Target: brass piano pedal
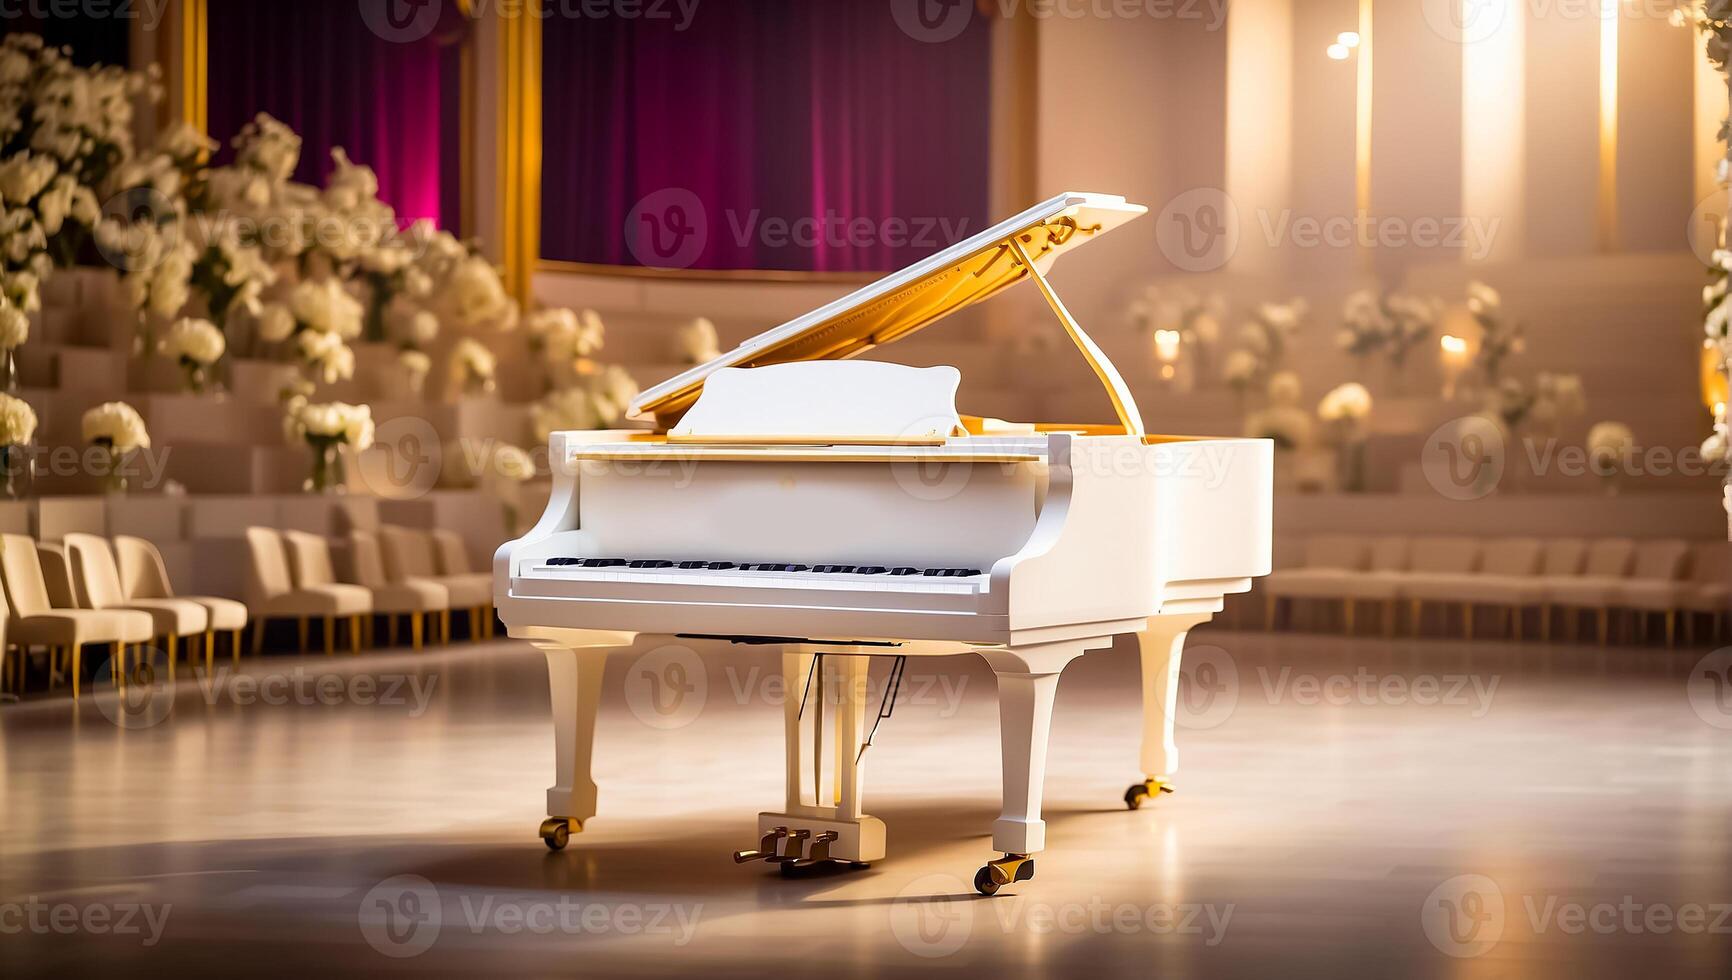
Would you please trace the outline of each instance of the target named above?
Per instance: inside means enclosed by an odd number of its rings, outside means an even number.
[[[1161,795],[1175,792],[1175,787],[1171,784],[1158,779],[1150,778],[1142,782],[1131,786],[1126,791],[1123,798],[1128,809],[1134,810],[1139,809],[1144,801]]]
[[[814,838],[812,844],[807,853],[807,863],[814,864],[830,861],[829,849],[830,844],[839,838],[839,834],[834,831],[826,831]]]
[[[768,833],[763,836],[757,849],[745,850],[738,850],[733,853],[733,858],[736,863],[742,864],[757,860],[771,860],[776,856],[779,841],[788,835],[788,827],[779,826],[774,828]]]
[[[978,871],[974,880],[975,887],[982,895],[993,895],[1004,885],[1032,879],[1035,872],[1034,859],[1029,855],[1024,854],[1006,853],[1002,858],[989,862]]]
[[[800,861],[803,857],[804,843],[811,835],[810,830],[802,828],[791,832],[783,838],[781,850],[766,859],[772,863],[783,864],[789,864]]]

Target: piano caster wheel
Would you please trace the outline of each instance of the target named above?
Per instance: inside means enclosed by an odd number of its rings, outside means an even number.
[[[538,833],[550,850],[559,851],[566,847],[573,831],[581,831],[581,822],[574,819],[564,818],[548,818],[542,822]]]
[[[1123,799],[1128,809],[1137,811],[1145,800],[1163,794],[1169,794],[1175,791],[1173,786],[1156,779],[1149,779],[1142,783],[1134,784],[1125,791]]]
[[[1006,854],[1003,858],[990,862],[977,871],[973,885],[980,894],[989,896],[995,894],[1002,886],[1020,881],[1032,880],[1035,872],[1035,861],[1028,855]]]

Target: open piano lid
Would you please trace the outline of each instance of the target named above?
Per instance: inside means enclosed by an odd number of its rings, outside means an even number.
[[[762,366],[797,361],[850,358],[881,344],[889,343],[1030,277],[1012,249],[1014,237],[1042,273],[1061,255],[1097,235],[1147,212],[1144,206],[1127,203],[1122,196],[1065,192],[906,268],[747,341],[736,348],[641,393],[630,408],[632,419],[655,420],[659,429],[668,430],[696,400],[708,378],[719,369]]]

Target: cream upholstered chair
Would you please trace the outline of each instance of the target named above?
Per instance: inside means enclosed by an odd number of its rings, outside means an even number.
[[[1369,539],[1350,535],[1330,534],[1314,536],[1304,543],[1304,559],[1300,566],[1273,571],[1260,585],[1266,595],[1265,624],[1267,629],[1274,629],[1278,623],[1283,600],[1307,599],[1345,600],[1342,584],[1347,577],[1364,569],[1369,561],[1371,548]]]
[[[1509,587],[1512,582],[1535,581],[1541,564],[1543,545],[1536,538],[1507,538],[1493,540],[1485,544],[1477,572],[1440,572],[1417,575],[1403,585],[1403,591],[1410,599],[1461,604],[1465,634],[1472,638],[1475,607],[1479,605],[1495,606],[1505,612],[1512,633],[1519,640],[1521,632],[1518,597]]]
[[[86,609],[131,609],[146,613],[152,618],[154,636],[161,638],[169,661],[171,678],[178,658],[179,640],[195,637],[207,638],[210,618],[206,609],[197,603],[180,599],[128,599],[123,588],[115,559],[107,541],[99,536],[75,532],[64,535],[64,547],[79,607]]]
[[[1629,538],[1606,538],[1593,540],[1588,546],[1580,574],[1559,576],[1542,575],[1542,602],[1548,610],[1552,606],[1564,607],[1575,613],[1585,609],[1595,609],[1599,641],[1604,645],[1609,634],[1609,613],[1617,589],[1629,575],[1635,558],[1636,544]],[[1579,616],[1572,615],[1570,621],[1573,634]]]
[[[254,624],[254,652],[262,652],[265,621],[272,618],[293,618],[298,622],[300,650],[306,652],[309,619],[316,618],[326,621],[327,653],[334,651],[334,619],[365,616],[371,612],[370,594],[359,586],[328,584],[297,587],[291,575],[288,554],[282,537],[276,530],[254,526],[245,531],[250,556],[246,587],[247,605]]]
[[[129,601],[180,598],[199,604],[208,612],[209,620],[205,645],[207,671],[213,666],[216,633],[228,633],[230,637],[231,657],[238,664],[240,654],[242,633],[247,623],[247,609],[245,604],[237,600],[213,596],[176,596],[169,578],[163,557],[155,545],[147,539],[118,534],[112,539],[122,589]]]
[[[1714,541],[1698,543],[1693,551],[1691,583],[1693,587],[1686,591],[1683,607],[1686,643],[1695,643],[1695,619],[1701,613],[1711,617],[1711,634],[1716,640],[1720,637],[1732,606],[1732,543]]]
[[[426,532],[406,527],[386,525],[380,528],[380,538],[388,577],[393,582],[432,581],[448,589],[450,609],[467,609],[472,617],[477,617],[476,609],[492,606],[491,576],[477,575],[444,576],[439,573],[434,538]],[[445,643],[450,641],[450,614],[448,610],[441,614],[441,630]],[[471,618],[472,631],[478,627],[479,618]]]
[[[344,617],[348,623],[351,652],[360,652],[362,620],[373,612],[371,592],[359,586],[338,583],[328,541],[323,536],[288,529],[280,533],[286,548],[295,588],[303,591],[328,590],[349,596],[351,611]],[[323,627],[324,650],[327,655],[334,653],[336,616],[324,616]]]
[[[492,614],[492,573],[475,571],[471,566],[467,546],[460,535],[447,529],[434,529],[430,532],[433,539],[439,573],[442,579],[448,581],[460,577],[472,583],[476,582],[485,583],[487,600],[474,609],[471,621],[472,632],[479,626],[477,637],[489,637],[493,634],[494,618]],[[466,586],[466,591],[474,591],[474,585]]]
[[[69,654],[75,700],[80,694],[83,646],[94,644],[114,644],[122,674],[129,645],[150,641],[154,621],[146,613],[123,610],[84,610],[57,606],[50,600],[50,591],[34,540],[24,535],[0,534],[0,571],[9,608],[7,635],[21,650],[33,646],[48,646],[53,671],[64,654]]]
[[[387,577],[380,543],[376,535],[368,531],[354,530],[349,535],[350,560],[355,581],[372,592],[374,613],[386,616],[389,644],[395,646],[398,641],[398,616],[408,616],[410,624],[411,646],[418,651],[423,645],[425,616],[447,614],[450,608],[449,590],[433,580],[417,579],[393,583]]]
[[[1419,632],[1426,599],[1414,590],[1426,590],[1441,582],[1453,581],[1455,577],[1470,574],[1478,569],[1483,544],[1475,538],[1451,536],[1428,536],[1414,539],[1408,570],[1394,577],[1390,583],[1399,597],[1408,599],[1412,628],[1415,635]],[[1465,633],[1472,634],[1471,609],[1464,618]]]
[[[1685,579],[1686,566],[1693,551],[1686,542],[1674,540],[1645,541],[1638,545],[1632,575],[1629,579],[1618,582],[1612,591],[1611,605],[1615,608],[1632,610],[1638,614],[1639,636],[1645,636],[1648,615],[1656,612],[1664,615],[1667,645],[1675,645],[1678,613],[1683,607],[1685,596],[1693,584]]]

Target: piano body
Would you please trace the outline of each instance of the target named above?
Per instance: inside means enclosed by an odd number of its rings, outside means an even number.
[[[497,608],[511,635],[532,641],[548,659],[558,758],[541,837],[556,850],[597,811],[590,761],[604,658],[646,634],[781,644],[786,688],[786,800],[758,818],[757,846],[734,857],[782,864],[785,871],[827,860],[866,864],[885,857],[885,826],[862,810],[864,747],[879,706],[864,703],[870,658],[978,654],[998,678],[1004,805],[991,833],[998,856],[979,869],[974,882],[983,893],[1031,876],[1044,840],[1041,802],[1049,721],[1059,675],[1069,662],[1127,632],[1139,636],[1143,679],[1143,778],[1124,794],[1131,809],[1167,790],[1178,767],[1172,719],[1185,634],[1271,567],[1272,444],[1265,440],[1147,435],[1133,397],[1113,366],[1066,310],[1044,277],[1056,258],[1146,211],[1115,196],[1069,193],[1049,200],[911,267],[790,322],[641,394],[631,412],[656,421],[655,431],[560,432],[549,440],[555,482],[547,510],[532,531],[498,549],[494,571]],[[954,404],[960,374],[950,367],[914,368],[855,357],[1029,279],[1102,382],[1119,421],[1104,425],[1020,425],[960,416]]]

